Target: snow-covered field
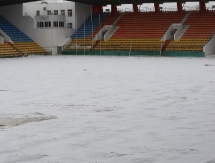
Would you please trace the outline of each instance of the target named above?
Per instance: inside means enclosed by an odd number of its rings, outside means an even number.
[[[215,58],[174,58],[152,57],[110,57],[80,56],[40,56],[36,57],[5,59],[0,59],[0,163],[118,163],[215,163]]]

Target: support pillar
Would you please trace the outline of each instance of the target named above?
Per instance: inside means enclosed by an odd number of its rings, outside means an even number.
[[[111,14],[117,14],[117,6],[114,4],[112,4],[111,7]]]
[[[204,1],[199,1],[199,5],[200,11],[204,11],[202,12],[206,11],[206,5]]]
[[[101,5],[98,6],[99,13],[103,13],[103,6]]]
[[[98,5],[93,5],[93,12],[94,14],[98,14],[99,13],[99,9]]]
[[[137,4],[133,4],[133,11],[134,13],[138,13],[138,5]]]
[[[154,4],[155,12],[160,12],[160,8],[159,3],[155,2]]]
[[[177,8],[178,12],[182,12],[182,3],[181,2],[177,2]]]

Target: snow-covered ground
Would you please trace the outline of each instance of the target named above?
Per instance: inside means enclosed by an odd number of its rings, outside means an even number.
[[[40,56],[36,57],[5,59],[0,59],[0,163],[103,163],[215,163],[215,58],[176,58],[154,57],[110,57],[80,56]]]

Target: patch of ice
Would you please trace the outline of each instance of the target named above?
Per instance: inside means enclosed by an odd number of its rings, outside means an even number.
[[[56,116],[52,116],[48,115],[48,116],[41,113],[36,112],[36,113],[32,115],[22,116],[19,115],[18,117],[14,116],[16,117],[11,116],[9,117],[0,117],[0,127],[6,127],[4,126],[11,127],[16,126],[32,122],[39,122],[47,120],[56,119],[58,118]]]

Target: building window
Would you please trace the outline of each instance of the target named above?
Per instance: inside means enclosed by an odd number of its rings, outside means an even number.
[[[37,22],[37,27],[39,28],[44,27],[44,23],[42,22]]]
[[[51,27],[51,22],[45,22],[45,27]]]
[[[72,10],[68,10],[68,17],[72,17]]]
[[[64,22],[59,22],[59,27],[64,27]]]
[[[36,15],[39,16],[40,15],[40,11],[36,11]]]
[[[54,15],[58,15],[58,10],[54,10]]]
[[[58,27],[58,22],[56,21],[53,22],[53,27]]]
[[[61,15],[65,15],[65,10],[61,10]]]
[[[68,28],[72,29],[72,23],[68,23]]]
[[[48,10],[47,13],[47,15],[51,15],[51,10]]]

